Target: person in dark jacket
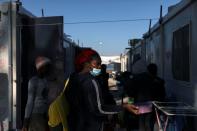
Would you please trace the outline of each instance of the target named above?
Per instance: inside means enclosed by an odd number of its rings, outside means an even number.
[[[142,73],[134,76],[132,80],[129,82],[131,82],[130,84],[131,86],[128,91],[129,96],[134,97],[134,103],[144,103],[154,101],[164,101],[165,99],[165,93],[164,80],[158,77],[157,74],[157,65],[153,63],[152,63],[147,66],[147,72]],[[149,113],[140,114],[139,117],[139,127],[140,131],[152,131],[153,129],[154,114],[153,112],[149,112]]]
[[[153,80],[153,84],[152,89],[153,93],[152,91],[152,97],[154,98],[151,98],[155,101],[165,101],[166,94],[165,89],[165,83],[163,79],[157,76],[157,72],[158,68],[157,70],[157,65],[153,63],[152,63],[148,65],[147,68],[148,71]]]
[[[102,131],[103,129],[103,125],[104,117],[107,115],[112,114],[116,114],[121,111],[123,107],[130,111],[134,113],[137,113],[138,109],[134,106],[133,105],[125,104],[123,106],[109,105],[104,105],[103,97],[100,85],[98,81],[96,80],[95,76],[97,76],[100,74],[101,60],[99,54],[95,51],[91,49],[88,49],[84,50],[77,56],[75,64],[76,65],[77,73],[75,73],[71,75],[69,84],[66,93],[67,99],[69,103],[70,109],[70,113],[68,117],[68,122],[70,130],[71,131]]]
[[[40,56],[36,58],[35,62],[37,71],[37,75],[33,76],[29,81],[28,86],[28,98],[25,110],[25,116],[24,123],[22,131],[44,131],[48,130],[48,126],[47,122],[48,122],[47,116],[48,110],[48,92],[49,88],[48,87],[48,83],[47,79],[46,79],[49,74],[51,65],[51,61],[49,58],[42,56]]]
[[[105,105],[116,105],[116,103],[112,94],[110,93],[109,88],[108,81],[109,77],[109,73],[106,72],[107,66],[104,64],[102,64],[101,67],[101,71],[100,75],[99,75],[96,77],[98,81],[101,88],[102,95],[103,97],[103,101]],[[106,122],[104,122],[104,127],[103,131],[113,131],[114,129],[114,127],[118,118],[118,116],[116,115],[111,115],[111,116],[107,118],[106,116]]]
[[[102,64],[101,67],[101,73],[96,77],[100,85],[104,101],[104,104],[111,105],[116,105],[116,103],[113,97],[113,96],[109,91],[108,78],[109,80],[109,73],[106,72],[106,70],[107,66],[104,64]]]

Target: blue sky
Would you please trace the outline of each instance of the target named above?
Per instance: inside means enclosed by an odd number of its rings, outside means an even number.
[[[159,16],[160,4],[163,3],[163,11],[165,15],[167,11],[167,7],[174,4],[179,2],[181,0],[22,0],[23,6],[37,16],[41,16],[41,10],[43,7],[45,16],[64,16],[64,23],[75,22],[91,21],[114,20],[142,19],[158,18]],[[78,41],[85,46],[91,47],[98,51],[102,55],[120,55],[120,53],[123,53],[125,48],[128,47],[128,39],[137,38],[141,38],[144,33],[148,30],[149,21],[134,21],[130,22],[108,23],[86,24],[64,24],[64,33],[71,35],[73,40]]]

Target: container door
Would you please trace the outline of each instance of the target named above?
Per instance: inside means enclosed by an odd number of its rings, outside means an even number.
[[[21,46],[20,51],[21,55],[20,59],[21,67],[20,65],[21,75],[21,84],[18,88],[17,93],[17,121],[18,129],[22,128],[24,118],[26,102],[27,102],[27,95],[28,83],[29,79],[36,74],[35,63],[35,58],[38,56],[44,56],[48,57],[52,60],[54,64],[60,61],[63,62],[64,56],[62,40],[63,32],[63,17],[49,17],[33,18],[25,16],[23,16],[22,18],[21,16],[22,26],[20,27],[20,36],[18,39],[20,38],[20,44]],[[64,71],[62,70],[62,76],[63,78],[63,73]]]

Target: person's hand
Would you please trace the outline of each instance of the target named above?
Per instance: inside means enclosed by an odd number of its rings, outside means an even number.
[[[28,131],[26,127],[24,127],[23,126],[22,131]]]
[[[139,108],[136,106],[132,104],[123,104],[123,107],[130,112],[137,115],[139,114]]]

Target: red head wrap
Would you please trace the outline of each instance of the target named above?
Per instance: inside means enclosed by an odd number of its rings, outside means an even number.
[[[84,65],[84,64],[89,62],[95,57],[99,58],[100,57],[98,53],[94,50],[90,49],[84,49],[86,50],[82,50],[78,55],[75,60],[75,64],[76,68],[77,71],[81,71],[83,69]]]

